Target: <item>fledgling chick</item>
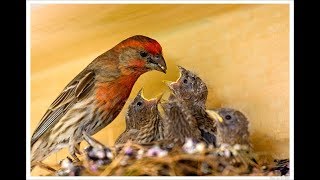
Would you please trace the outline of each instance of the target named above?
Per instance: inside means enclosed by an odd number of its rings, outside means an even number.
[[[249,139],[249,134],[248,125],[249,123],[245,115],[241,112],[235,109],[229,108],[220,108],[215,111],[211,110],[207,110],[207,113],[214,119],[218,119],[217,124],[217,145],[219,146],[222,144],[227,144],[232,146],[237,144],[244,145],[248,145],[249,147],[253,147],[252,146]]]
[[[122,144],[130,140],[140,144],[145,143],[149,143],[160,139],[160,123],[161,119],[157,106],[162,96],[148,100],[145,97],[144,99],[142,90],[141,89],[131,104],[129,105],[126,117],[125,116],[126,122],[126,128],[124,132],[119,136],[115,143],[116,144]]]
[[[215,145],[216,141],[216,125],[215,121],[210,118],[206,112],[206,105],[205,105],[208,93],[208,90],[206,85],[198,76],[182,67],[178,66],[180,73],[179,79],[175,82],[167,83],[173,94],[178,98],[182,100],[195,118],[196,118],[198,127],[201,132],[201,135],[207,144]],[[169,97],[169,101],[172,97],[172,93]]]
[[[169,100],[162,103],[161,104],[164,111],[163,123],[164,125],[164,140],[167,142],[174,143],[174,145],[183,145],[188,138],[189,138],[196,141],[203,141],[202,136],[201,138],[201,133],[197,125],[197,121],[196,120],[192,115],[191,111],[185,106],[184,102],[172,95]]]
[[[83,135],[84,139],[89,145],[89,146],[85,148],[85,152],[87,163],[88,161],[88,166],[91,171],[97,171],[97,170],[102,168],[106,165],[112,162],[113,158],[113,154],[111,150],[107,147],[89,135],[87,132],[83,131]]]

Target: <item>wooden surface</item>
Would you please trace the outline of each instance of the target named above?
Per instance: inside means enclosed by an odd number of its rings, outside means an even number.
[[[159,72],[150,72],[141,76],[135,85],[129,99],[129,103],[140,88],[144,87],[145,96],[151,98],[168,89],[162,82],[163,79],[174,80],[179,76],[176,65],[180,65],[197,73],[207,84],[209,89],[208,108],[213,108],[221,106],[229,106],[239,109],[249,117],[253,144],[257,151],[284,158],[289,156],[289,5],[283,5],[33,5],[31,11],[31,133],[36,126],[48,107],[69,81],[97,56],[127,37],[137,34],[147,35],[158,40],[162,46],[164,54],[168,67],[168,73],[165,75]],[[117,137],[124,129],[124,115],[128,102],[119,116],[107,127],[94,136],[105,144],[112,145]],[[46,159],[46,163],[55,164],[66,155],[66,149]],[[46,171],[36,169],[32,175],[39,175]]]

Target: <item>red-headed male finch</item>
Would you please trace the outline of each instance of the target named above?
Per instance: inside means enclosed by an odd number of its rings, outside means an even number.
[[[161,119],[157,106],[162,96],[148,100],[143,97],[143,93],[142,88],[129,106],[125,119],[126,121],[126,128],[124,132],[117,138],[115,144],[121,144],[125,143],[129,140],[142,144],[151,142],[156,141],[160,139],[160,123]]]
[[[216,125],[215,121],[210,118],[206,112],[206,105],[205,105],[208,93],[207,85],[200,79],[200,77],[180,66],[178,66],[180,72],[180,76],[176,82],[167,82],[167,86],[168,85],[172,92],[172,94],[168,97],[171,98],[173,93],[178,99],[183,101],[191,112],[194,117],[196,118],[199,130],[201,131],[201,135],[208,145],[209,144],[216,145]]]
[[[162,48],[157,41],[148,37],[140,35],[135,35],[124,40],[109,50],[97,57],[68,84],[50,106],[42,118],[31,138],[31,167],[43,160],[52,153],[57,151],[65,147],[69,147],[69,152],[75,160],[78,160],[76,153],[80,155],[79,148],[79,144],[83,139],[82,130],[91,135],[96,133],[105,127],[115,119],[123,107],[133,87],[139,76],[148,71],[155,70],[165,73],[167,68],[162,53]]]
[[[166,144],[171,147],[175,145],[179,146],[184,144],[186,139],[190,138],[195,141],[203,141],[203,138],[201,137],[201,133],[197,125],[197,121],[196,120],[192,115],[191,111],[185,106],[184,102],[172,95],[170,99],[167,101],[161,103],[161,105],[164,111],[164,115],[162,118],[164,130],[164,138],[165,139],[160,142],[166,143],[167,142],[171,144]]]
[[[218,108],[220,109],[212,110],[207,110],[207,112],[212,118],[217,120],[217,145],[220,146],[223,144],[231,145],[232,146],[237,144],[242,145],[246,145],[251,148],[252,146],[249,139],[249,135],[248,125],[249,123],[245,115],[241,112],[235,109],[229,108]]]

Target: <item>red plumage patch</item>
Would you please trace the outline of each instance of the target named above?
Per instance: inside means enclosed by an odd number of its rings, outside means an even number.
[[[148,42],[143,44],[145,49],[150,53],[154,55],[159,54],[161,54],[162,49],[159,43],[155,41],[153,42]]]
[[[130,47],[142,47],[149,53],[154,54],[152,55],[161,54],[162,52],[162,48],[160,44],[156,41],[152,39],[148,39],[148,40],[141,41],[135,40],[127,40],[122,42],[118,48],[121,48],[129,46]]]

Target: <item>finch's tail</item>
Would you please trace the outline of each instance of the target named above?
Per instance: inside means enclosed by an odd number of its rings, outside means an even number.
[[[30,172],[32,172],[33,168],[34,170],[35,165],[36,164],[32,165],[31,166]]]
[[[42,161],[43,160],[51,153],[49,147],[48,149],[47,141],[43,141],[39,140],[38,141],[33,144],[32,143],[31,150],[31,172],[33,169],[37,164],[37,163]]]

